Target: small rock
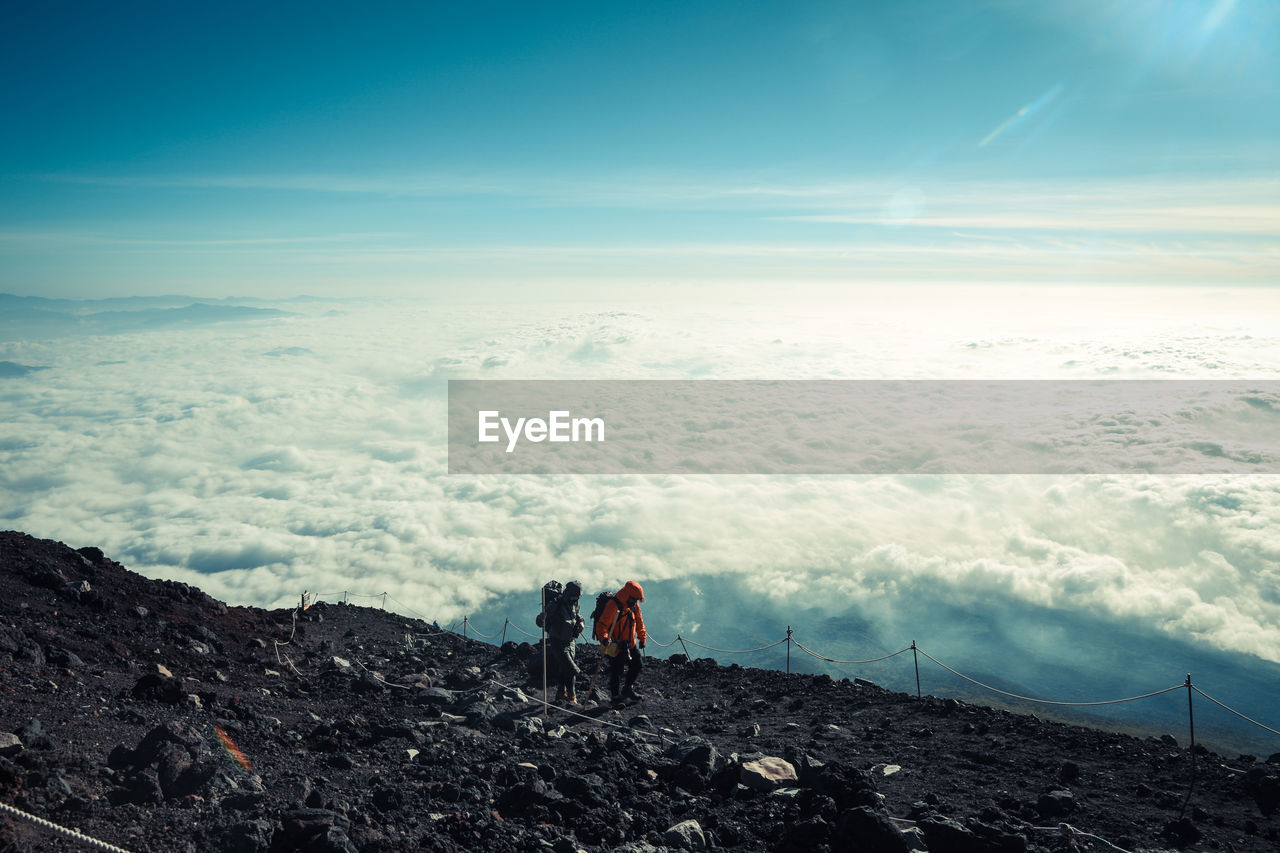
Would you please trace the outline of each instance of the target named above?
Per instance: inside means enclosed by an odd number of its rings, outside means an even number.
[[[1200,840],[1202,834],[1189,817],[1178,820],[1170,821],[1164,825],[1162,835],[1180,848],[1193,844]]]
[[[706,839],[700,824],[695,820],[686,820],[667,829],[663,835],[663,843],[670,847],[688,850],[702,850],[706,848]]]
[[[346,829],[348,823],[347,819],[332,811],[316,808],[307,808],[290,811],[282,815],[282,828],[286,838],[298,844],[304,843],[316,837],[325,835],[330,828]]]
[[[884,853],[909,853],[910,848],[906,838],[884,812],[863,806],[847,810],[841,814],[837,823],[837,833],[844,838],[859,839],[859,845],[862,849],[880,851]],[[934,849],[931,840],[930,850]]]
[[[1263,815],[1270,816],[1280,809],[1280,777],[1268,773],[1264,767],[1256,766],[1249,769],[1244,778],[1244,788],[1253,798],[1256,804]]]
[[[965,853],[990,849],[990,845],[986,844],[970,830],[953,820],[935,816],[924,818],[918,821],[917,826],[922,831],[931,853]]]
[[[89,594],[92,588],[88,581],[82,580],[68,582],[62,585],[60,589],[60,593],[63,597],[71,599],[78,599]]]
[[[760,791],[770,791],[790,783],[798,782],[798,777],[792,764],[783,759],[775,757],[765,757],[754,761],[744,762],[740,770],[739,781],[748,787]]]
[[[84,661],[72,652],[64,648],[55,646],[48,649],[46,653],[46,657],[47,661],[56,665],[63,666],[70,668],[79,668],[84,666]]]
[[[1065,816],[1073,812],[1075,808],[1075,802],[1072,793],[1067,790],[1054,790],[1040,796],[1036,807],[1040,814],[1047,818]]]
[[[455,694],[449,690],[437,687],[424,687],[415,693],[415,701],[420,704],[424,704],[442,706],[451,705],[455,700]]]
[[[230,853],[266,853],[270,848],[273,826],[267,819],[245,820],[232,826],[222,836],[217,848]]]
[[[16,735],[9,732],[0,732],[0,756],[11,756],[23,750],[23,741]]]
[[[182,700],[185,694],[176,680],[171,676],[157,671],[143,676],[135,683],[131,691],[132,695],[136,698],[151,699],[169,704],[174,704]],[[156,667],[164,673],[169,673],[164,667]]]
[[[22,745],[27,749],[54,749],[54,739],[46,732],[39,719],[33,719],[17,733]]]
[[[397,787],[382,787],[373,792],[373,802],[378,809],[384,812],[397,812],[404,806],[404,793]]]
[[[526,694],[518,688],[510,687],[504,687],[498,691],[495,698],[499,701],[507,701],[522,704],[528,703],[529,700]]]
[[[118,743],[110,752],[107,759],[107,766],[113,769],[121,770],[134,765],[134,751],[123,743]]]
[[[697,736],[684,739],[668,750],[668,754],[675,758],[683,765],[690,765],[697,769],[704,774],[709,774],[715,771],[721,764],[721,757],[714,745],[702,738]]]
[[[131,803],[142,805],[158,805],[164,802],[164,795],[161,788],[157,772],[149,767],[127,778],[123,789],[112,793],[111,799],[114,804]]]

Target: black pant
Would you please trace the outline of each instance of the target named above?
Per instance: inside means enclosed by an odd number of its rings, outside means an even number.
[[[571,693],[576,692],[575,685],[575,678],[580,671],[575,660],[575,643],[570,640],[562,643],[551,641],[548,645],[547,653],[548,667],[548,682]]]
[[[642,668],[642,657],[637,647],[633,647],[619,651],[618,655],[612,658],[610,664],[610,684],[611,694],[616,697],[620,691],[620,686],[624,667],[627,669],[625,687],[630,688],[638,677]]]

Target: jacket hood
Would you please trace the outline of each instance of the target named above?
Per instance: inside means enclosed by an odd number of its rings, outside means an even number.
[[[629,604],[634,601],[643,601],[644,597],[644,593],[640,583],[633,581],[628,581],[618,593],[617,598],[625,604]]]

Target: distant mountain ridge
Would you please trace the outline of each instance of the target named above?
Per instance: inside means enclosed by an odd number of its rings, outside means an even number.
[[[12,340],[46,337],[61,337],[74,334],[119,334],[131,332],[238,322],[270,321],[299,315],[281,309],[259,307],[248,303],[262,300],[221,299],[213,300],[184,297],[136,297],[94,300],[51,299],[42,297],[22,297],[0,293],[0,339]]]

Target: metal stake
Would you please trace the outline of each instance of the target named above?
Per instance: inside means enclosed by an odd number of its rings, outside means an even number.
[[[919,672],[918,661],[918,653],[916,643],[913,638],[911,646],[915,663],[915,673],[917,688],[917,699],[921,698],[921,692]]]

